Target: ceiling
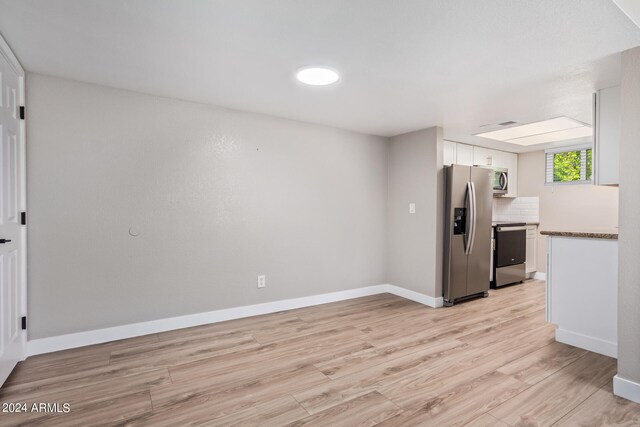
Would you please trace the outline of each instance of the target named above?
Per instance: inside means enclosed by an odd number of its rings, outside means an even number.
[[[0,31],[27,70],[87,82],[327,125],[372,134],[390,136],[435,125],[444,126],[445,138],[514,151],[533,149],[471,136],[495,128],[480,126],[512,120],[525,123],[564,115],[590,124],[592,90],[619,83],[620,52],[640,44],[640,30],[611,0],[541,0],[531,1],[493,0],[209,0],[0,0]],[[295,70],[304,65],[328,65],[342,72],[340,83],[326,87],[307,87],[293,80]]]

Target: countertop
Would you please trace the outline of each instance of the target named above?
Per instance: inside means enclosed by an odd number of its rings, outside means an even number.
[[[539,234],[550,236],[568,237],[589,238],[599,239],[616,240],[618,239],[618,230],[609,230],[587,231],[557,231],[543,230]]]

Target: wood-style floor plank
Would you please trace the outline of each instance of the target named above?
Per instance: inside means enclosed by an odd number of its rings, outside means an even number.
[[[551,339],[547,326],[543,326],[536,330],[524,333],[518,337],[503,344],[497,344],[488,349],[475,349],[471,348],[448,361],[445,369],[439,368],[433,371],[422,370],[380,387],[380,392],[402,407],[413,407],[429,400],[440,397],[452,388],[468,386],[474,379],[483,377],[494,372],[502,365],[530,353],[540,346],[547,345]],[[539,339],[531,339],[536,336],[542,337]]]
[[[442,427],[462,426],[510,399],[526,389],[528,385],[514,378],[494,371],[485,375],[471,379],[462,384],[448,387],[432,397],[419,398],[413,399],[406,405],[398,405],[404,410],[400,414],[383,422],[380,426],[391,426],[432,425]]]
[[[216,401],[216,396],[196,404],[180,405],[169,408],[158,408],[154,406],[154,410],[128,418],[123,425],[134,426],[164,427],[205,425],[210,426],[248,425],[259,426],[280,426],[307,417],[308,413],[287,393],[274,398],[266,395],[257,396],[250,394],[232,401],[228,398],[222,402]]]
[[[315,426],[339,427],[368,426],[377,425],[382,422],[401,413],[403,411],[380,394],[376,392],[371,392],[364,395],[348,400],[304,418],[289,424],[288,427]]]
[[[430,371],[440,369],[447,365],[447,359],[456,354],[462,354],[468,346],[458,341],[449,341],[438,343],[423,351],[418,352],[380,364],[354,374],[294,393],[293,396],[311,413],[319,412],[339,403],[346,399],[351,399],[378,390],[385,385],[399,381],[403,378],[411,378],[419,372],[426,370]]]
[[[499,372],[511,375],[520,380],[532,385],[540,381],[564,367],[572,363],[588,352],[582,349],[557,342],[553,343],[505,365],[498,369]]]
[[[538,426],[549,426],[553,424],[568,412],[584,401],[607,382],[611,381],[616,372],[616,363],[615,359],[594,353],[588,352],[571,364],[532,386],[524,392],[490,412],[494,417],[498,418],[511,425],[524,424]]]
[[[254,349],[261,346],[251,335],[240,335],[214,339],[203,337],[181,340],[155,342],[132,350],[128,349],[111,352],[110,361],[110,366],[161,366],[165,367],[173,366],[248,349]]]
[[[170,368],[170,373],[175,384],[196,379],[216,377],[219,381],[220,375],[235,376],[237,380],[245,375],[250,378],[265,370],[287,369],[298,364],[312,364],[321,362],[371,348],[371,345],[352,336],[353,328],[348,327],[344,329],[334,329],[328,334],[324,332],[298,339],[292,339],[259,347],[254,349],[245,350],[194,362],[190,362]]]
[[[104,396],[78,405],[70,399],[70,413],[38,413],[34,412],[28,413],[0,413],[0,426],[14,427],[23,426],[113,426],[139,414],[149,413],[152,409],[151,402],[148,391],[139,391],[134,393],[126,392],[116,395]],[[64,400],[57,399],[49,403],[57,402],[61,404]]]
[[[582,426],[586,427],[609,426],[632,427],[640,426],[640,406],[630,401],[612,395],[611,392],[603,388],[597,391],[570,412],[557,423],[553,426],[564,427]]]
[[[50,379],[55,376],[64,375],[69,372],[78,372],[89,371],[109,365],[110,355],[110,351],[98,352],[100,353],[72,356],[67,360],[53,361],[50,363],[32,363],[31,358],[18,364],[3,386],[9,386],[13,384],[23,384],[31,382]],[[46,360],[45,355],[34,356],[40,360]]]
[[[472,421],[464,425],[464,427],[509,427],[508,424],[501,421],[487,413],[486,413]]]
[[[222,412],[228,411],[230,405],[244,405],[248,396],[261,398],[298,391],[316,386],[331,381],[311,365],[294,365],[277,370],[270,370],[254,375],[244,375],[236,380],[231,379],[232,375],[223,378],[215,377],[162,387],[158,387],[151,390],[151,395],[154,408],[175,410],[175,409],[207,402],[214,405]]]
[[[383,364],[385,362],[398,359],[404,356],[429,350],[437,347],[432,340],[415,336],[411,336],[406,339],[401,341],[397,341],[392,344],[381,347],[375,347],[353,353],[337,358],[314,364],[320,371],[331,379],[335,379],[350,375],[368,368]],[[451,341],[442,342],[455,344],[457,347],[460,343]]]
[[[271,426],[276,427],[285,425],[307,417],[308,415],[295,399],[288,394],[273,400],[267,400],[252,408],[235,412],[223,417],[221,417],[206,423],[209,426],[222,426],[226,427],[251,425],[269,427]]]
[[[554,341],[555,328],[544,321],[545,282],[531,281],[524,284],[490,291],[491,296],[436,310],[390,294],[383,294],[162,333],[32,357],[21,363],[0,390],[0,402],[55,402],[71,404],[71,413],[0,413],[0,426],[43,425],[196,426],[369,425],[502,427],[520,425],[640,425],[640,406],[613,396],[611,386],[616,361]]]

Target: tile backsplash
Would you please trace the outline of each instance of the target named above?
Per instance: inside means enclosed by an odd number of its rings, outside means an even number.
[[[539,197],[519,197],[515,198],[493,198],[493,221],[507,221],[530,222],[539,222]]]

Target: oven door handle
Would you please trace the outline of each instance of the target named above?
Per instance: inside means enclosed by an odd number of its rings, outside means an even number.
[[[504,226],[498,226],[500,227],[496,227],[496,231],[499,232],[505,232],[518,231],[527,230],[527,226],[518,226],[514,227]]]
[[[506,191],[508,187],[508,177],[506,172],[501,172],[500,174],[499,181],[500,189]]]

